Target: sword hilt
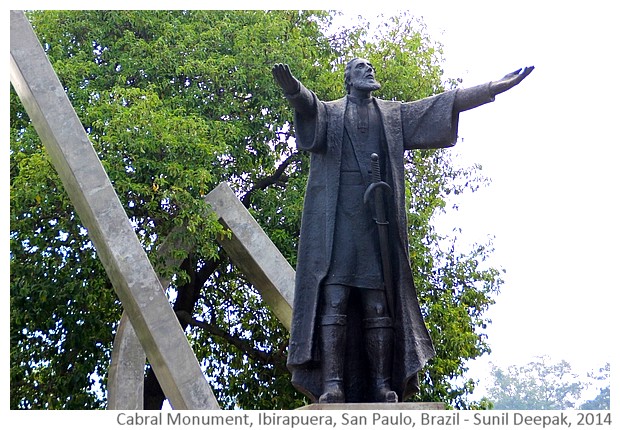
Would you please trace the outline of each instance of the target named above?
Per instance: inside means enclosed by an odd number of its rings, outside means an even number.
[[[376,183],[381,182],[381,178],[379,162],[379,158],[378,154],[372,152],[371,157],[371,178],[373,183]]]
[[[388,194],[385,195],[391,195],[392,189],[389,185],[381,180],[381,176],[379,164],[379,156],[375,153],[371,153],[371,177],[372,183],[368,187],[365,192],[364,197],[364,203],[367,204],[370,202],[370,196],[374,193],[378,191],[379,189]]]

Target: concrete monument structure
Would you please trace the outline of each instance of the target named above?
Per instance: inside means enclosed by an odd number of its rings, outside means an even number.
[[[275,65],[273,75],[295,108],[298,147],[313,154],[304,213],[297,275],[225,183],[220,185],[205,198],[232,235],[220,238],[220,244],[260,292],[282,323],[292,331],[288,363],[296,386],[314,400],[324,403],[367,402],[395,403],[416,391],[417,373],[434,352],[419,309],[406,254],[407,246],[403,211],[402,150],[443,147],[454,145],[459,113],[493,100],[496,95],[520,83],[534,68],[528,68],[479,87],[446,93],[423,101],[402,104],[382,101],[370,95],[379,86],[374,77],[374,68],[363,58],[350,61],[345,76],[349,95],[335,102],[321,102],[292,75],[287,65]],[[175,409],[219,409],[218,405],[162,288],[168,281],[157,277],[83,128],[28,21],[21,11],[11,11],[11,80],[66,189],[125,310],[116,338],[109,378],[109,404],[111,409],[142,409],[144,361],[148,357],[163,390]],[[163,243],[158,251],[169,268],[179,264],[168,250],[192,246],[182,241],[182,232]],[[355,340],[363,340],[363,346],[353,344]],[[345,359],[350,365],[345,373]]]
[[[86,227],[125,310],[116,335],[108,383],[108,405],[110,409],[143,409],[144,367],[148,356],[164,392],[175,409],[220,409],[218,404],[202,372],[162,288],[169,280],[158,278],[137,238],[103,167],[25,15],[20,11],[11,11],[11,81],[51,158],[82,222]],[[230,230],[231,236],[219,238],[221,245],[259,291],[285,327],[290,329],[295,272],[227,185],[223,183],[206,196],[206,200],[217,214],[222,224]],[[191,249],[191,244],[183,239],[188,236],[181,229],[172,233],[156,251],[166,267],[176,267],[182,262],[172,256],[175,249]]]
[[[108,409],[115,410],[144,410],[144,388],[146,355],[128,316],[127,312],[123,312],[114,340],[111,361],[108,374]],[[174,250],[181,249],[190,250],[191,245],[184,239],[188,237],[182,226],[174,229],[157,249],[157,254],[163,265],[164,269],[175,268],[179,267],[183,261],[175,256]],[[164,289],[170,284],[170,279],[159,278],[160,283]]]
[[[91,143],[82,126],[25,15],[20,11],[10,11],[10,79],[50,156],[81,221],[86,228],[107,273],[165,393],[175,409],[219,409],[218,404],[172,309],[157,277],[131,225]]]
[[[249,282],[257,288],[265,301],[284,326],[290,330],[291,324],[295,274],[294,270],[226,183],[221,183],[204,198],[216,214],[221,224],[229,230],[231,236],[219,238],[219,242],[234,263],[243,271]],[[144,369],[145,357],[144,353],[129,320],[123,315],[115,341],[108,385],[108,403],[110,409],[143,409]],[[165,262],[166,267],[177,267],[181,262],[173,260],[168,253],[168,249],[180,249],[191,250],[191,245],[181,240],[185,232],[179,231],[170,234],[174,237],[170,243],[168,239],[158,248],[158,253]],[[168,281],[162,279],[162,285],[167,285]]]

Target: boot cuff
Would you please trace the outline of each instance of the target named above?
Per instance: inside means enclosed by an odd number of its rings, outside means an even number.
[[[368,318],[363,320],[364,326],[364,328],[368,329],[377,328],[391,328],[392,326],[392,319],[388,317],[382,317],[380,318]]]
[[[321,317],[320,323],[322,326],[333,325],[345,326],[346,325],[347,317],[346,315],[327,315]]]

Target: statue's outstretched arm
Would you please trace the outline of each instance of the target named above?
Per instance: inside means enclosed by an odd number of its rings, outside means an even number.
[[[520,69],[508,74],[501,79],[497,81],[491,82],[490,89],[494,96],[503,92],[504,92],[517,85],[530,74],[533,70],[535,66],[531,66]]]
[[[531,73],[534,68],[532,65],[508,74],[499,80],[473,87],[464,89],[459,89],[456,96],[454,109],[458,112],[462,112],[479,106],[494,100],[496,95],[504,92],[517,85]]]
[[[283,90],[286,95],[292,95],[300,91],[301,84],[292,74],[288,65],[286,64],[275,64],[272,69],[272,73],[275,79],[278,84]]]
[[[314,114],[314,98],[310,92],[302,85],[300,81],[293,76],[288,65],[286,64],[275,64],[271,70],[275,80],[282,89],[286,97],[298,113],[310,116]]]

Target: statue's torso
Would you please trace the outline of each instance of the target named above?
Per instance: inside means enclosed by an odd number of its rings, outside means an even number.
[[[329,271],[324,284],[338,284],[361,288],[382,288],[382,276],[376,225],[369,207],[364,204],[363,196],[370,182],[370,155],[377,152],[383,160],[382,139],[383,133],[379,111],[374,102],[370,101],[361,106],[350,100],[347,104],[344,122],[345,129],[341,150],[340,179],[332,256]]]

